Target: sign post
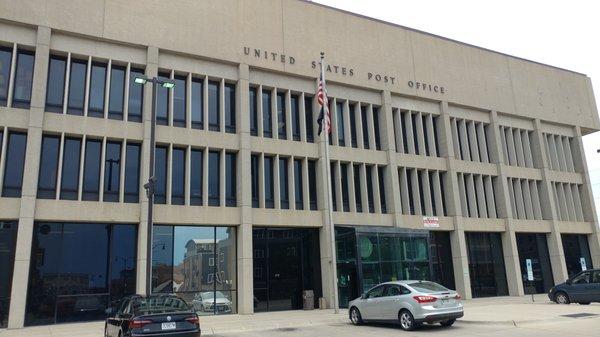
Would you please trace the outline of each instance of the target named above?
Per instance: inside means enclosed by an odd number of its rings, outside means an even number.
[[[532,267],[532,260],[530,259],[526,259],[527,279],[532,287],[533,288],[535,289],[533,272]],[[531,295],[532,299],[532,302],[535,302],[534,296],[534,292],[532,291]]]

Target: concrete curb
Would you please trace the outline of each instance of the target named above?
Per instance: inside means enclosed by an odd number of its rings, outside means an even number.
[[[585,319],[600,318],[600,316],[591,316],[589,317],[574,318],[564,317],[559,317],[539,319],[529,320],[522,320],[514,321],[516,320],[496,321],[484,321],[466,320],[460,319],[456,322],[472,325],[482,324],[489,325],[507,325],[516,327],[521,325],[539,323],[547,323],[554,322],[569,321],[581,319]]]

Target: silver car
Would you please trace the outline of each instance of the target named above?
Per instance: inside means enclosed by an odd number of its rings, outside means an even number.
[[[399,322],[402,329],[409,331],[418,327],[423,323],[440,323],[445,327],[453,325],[455,320],[463,316],[463,307],[459,295],[456,291],[450,290],[434,282],[426,281],[414,281],[408,280],[383,283],[372,288],[360,297],[349,303],[349,318],[353,324],[359,325],[367,321],[386,321]]]

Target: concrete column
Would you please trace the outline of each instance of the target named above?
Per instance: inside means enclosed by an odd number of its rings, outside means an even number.
[[[454,274],[456,289],[463,298],[468,299],[472,298],[469,269],[466,240],[465,235],[460,202],[458,179],[454,161],[455,155],[455,144],[453,142],[453,133],[451,130],[451,122],[448,110],[448,103],[444,101],[440,104],[441,116],[440,114],[441,122],[438,129],[441,149],[440,154],[445,157],[448,171],[445,177],[446,205],[448,216],[453,218],[454,226],[454,230],[450,232],[451,248]]]
[[[48,27],[38,26],[34,69],[27,135],[27,150],[25,158],[22,192],[16,245],[14,266],[8,322],[8,329],[21,328],[24,324],[27,293],[35,211],[41,149],[46,87],[46,76],[48,72],[49,50],[51,31]]]
[[[149,203],[142,186],[148,181],[149,175],[150,140],[151,126],[152,98],[152,85],[145,85],[143,93],[143,124],[144,132],[141,157],[140,161],[141,169],[140,194],[140,224],[138,228],[138,244],[136,269],[137,277],[137,282],[136,293],[146,293],[146,269],[147,263],[146,259],[147,251],[147,234],[148,219],[147,216]],[[146,76],[151,77],[157,76],[158,72],[158,57],[159,51],[157,47],[147,47],[147,55]]]
[[[387,172],[384,176],[386,206],[388,214],[393,214],[396,227],[402,227],[402,207],[400,195],[400,189],[397,165],[397,145],[404,146],[397,142],[398,138],[402,139],[402,133],[395,135],[394,130],[394,123],[396,123],[396,130],[401,132],[401,127],[398,118],[394,118],[394,113],[391,100],[391,92],[386,90],[382,92],[382,105],[379,113],[381,120],[379,124],[381,129],[380,132],[382,150],[386,151],[387,162],[388,164]]]
[[[251,179],[247,179],[247,175],[251,170],[251,142],[249,112],[249,66],[241,63],[238,67],[238,74],[239,78],[236,89],[236,120],[239,130],[239,149],[237,163],[236,181],[237,185],[237,196],[239,207],[241,207],[241,224],[238,228],[237,237],[237,282],[238,314],[249,314],[253,313],[253,267],[252,226],[252,192]]]

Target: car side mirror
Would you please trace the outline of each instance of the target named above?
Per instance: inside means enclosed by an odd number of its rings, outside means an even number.
[[[572,284],[572,280],[571,279],[567,279],[565,283],[568,285],[571,285]]]
[[[359,298],[363,299],[363,300],[367,298],[366,294],[364,293],[360,295],[362,296]]]

